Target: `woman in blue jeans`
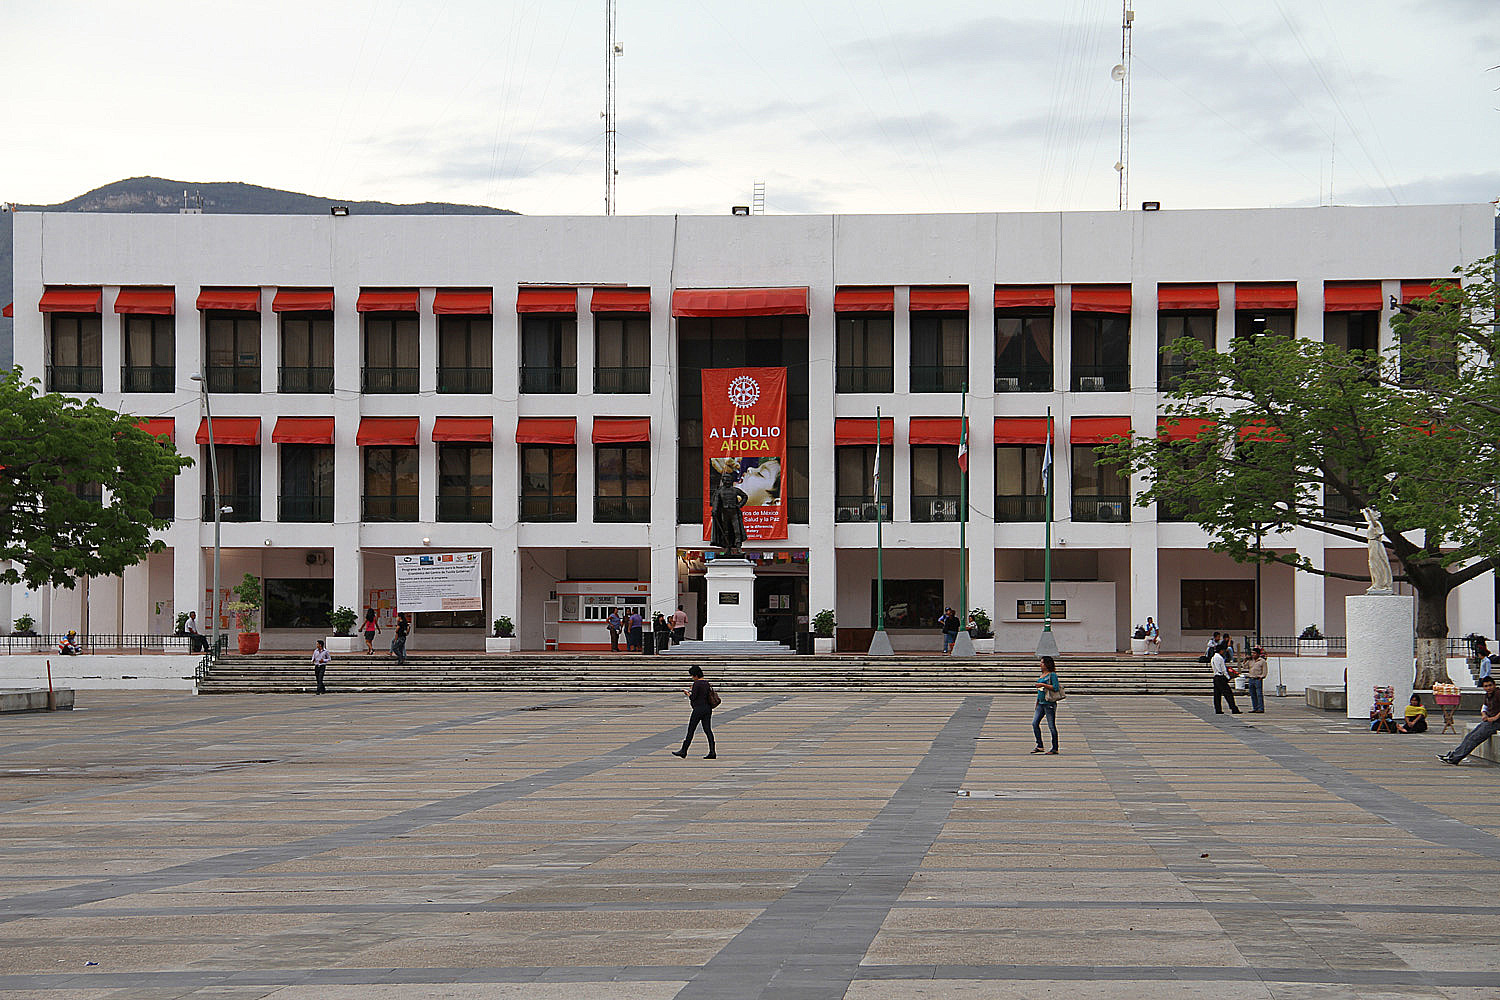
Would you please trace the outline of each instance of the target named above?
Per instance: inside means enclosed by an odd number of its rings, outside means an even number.
[[[1054,658],[1050,656],[1041,656],[1041,675],[1035,682],[1038,688],[1033,724],[1036,746],[1031,752],[1037,754],[1058,755],[1058,736],[1055,718],[1056,712],[1056,702],[1048,700],[1047,693],[1060,691],[1060,684],[1056,671]],[[1044,716],[1047,721],[1051,735],[1051,750],[1044,749],[1040,723]]]

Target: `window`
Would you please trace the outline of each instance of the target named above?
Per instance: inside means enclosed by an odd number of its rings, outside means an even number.
[[[893,357],[893,318],[887,314],[859,315],[839,314],[837,320],[836,391],[841,393],[874,392],[887,393],[893,391],[894,366]]]
[[[1255,589],[1253,580],[1195,580],[1183,579],[1181,583],[1181,627],[1183,631],[1246,631],[1255,629]]]
[[[911,314],[911,350],[910,391],[915,392],[963,392],[967,385],[968,313],[952,313],[924,312]]]
[[[382,313],[370,312],[364,314],[364,351],[363,390],[370,393],[417,393],[419,386],[419,347],[418,320],[415,314],[400,312]]]
[[[260,520],[260,447],[252,445],[221,445],[216,446],[220,507],[231,509],[220,512],[220,520],[228,522],[251,522]],[[204,522],[212,522],[214,518],[212,482],[205,482],[204,510]],[[207,472],[211,469],[209,448],[204,446],[200,468]]]
[[[417,448],[408,446],[371,446],[364,448],[364,478],[363,521],[372,522],[416,521],[418,516],[419,477]]]
[[[1380,313],[1375,311],[1361,312],[1329,312],[1324,314],[1324,341],[1348,351],[1378,352],[1379,348]]]
[[[915,445],[910,447],[912,487],[912,522],[957,521],[961,519],[961,471],[957,464],[957,445]]]
[[[595,393],[647,393],[650,387],[650,335],[649,318],[642,316],[617,316],[596,315],[595,320]]]
[[[433,629],[474,629],[485,628],[490,620],[487,613],[489,588],[488,580],[481,580],[481,595],[483,595],[483,605],[481,609],[462,611],[418,612],[413,614],[413,627],[418,630]]]
[[[1130,520],[1130,501],[1128,480],[1121,476],[1118,466],[1100,461],[1096,445],[1073,445],[1072,450],[1073,494],[1072,519],[1077,522],[1123,522]]]
[[[49,359],[46,382],[48,391],[59,392],[102,392],[102,351],[101,320],[98,314],[49,313]]]
[[[1185,354],[1170,350],[1171,345],[1184,337],[1193,339],[1210,351],[1214,350],[1216,345],[1216,313],[1204,311],[1184,312],[1171,311],[1158,313],[1159,364],[1158,375],[1158,387],[1165,391],[1173,390],[1192,369]]]
[[[260,318],[258,314],[229,311],[210,310],[206,314],[205,329],[208,390],[212,392],[227,393],[258,393],[260,389]]]
[[[650,483],[649,444],[599,445],[595,448],[596,498],[594,520],[598,522],[647,522],[650,517]]]
[[[327,445],[287,444],[281,446],[279,520],[285,522],[304,522],[331,523],[333,519],[334,475],[334,448]]]
[[[153,500],[150,509],[151,517],[165,521],[172,521],[175,517],[175,481],[169,478],[161,487],[157,495]]]
[[[877,516],[873,498],[876,446],[872,444],[840,446],[835,449],[836,522],[876,521]],[[894,470],[892,445],[881,445],[880,449],[881,505],[878,516],[882,522],[890,522],[893,509],[892,503]]]
[[[493,447],[488,444],[469,444],[443,443],[438,448],[438,521],[487,522],[492,521]]]
[[[488,315],[443,315],[438,317],[438,391],[444,393],[488,393],[492,391],[492,355],[493,333],[492,317]]]
[[[1400,377],[1403,385],[1420,385],[1426,383],[1433,377],[1440,378],[1456,375],[1458,351],[1456,341],[1439,329],[1427,330],[1427,339],[1413,339],[1421,336],[1420,325],[1413,323],[1404,328],[1399,345],[1400,353]]]
[[[576,392],[576,316],[542,316],[526,315],[521,320],[521,392],[526,393],[562,394]]]
[[[997,310],[995,318],[996,352],[995,392],[1030,392],[1053,391],[1053,313],[1049,310],[1009,310]]]
[[[1008,445],[996,445],[995,488],[995,520],[1007,522],[1042,521],[1046,520],[1046,482],[1041,470],[1045,445]]]
[[[938,619],[945,606],[943,602],[943,584],[941,580],[910,580],[888,579],[884,581],[885,623],[887,630],[936,628]],[[878,582],[871,580],[871,622],[874,626],[879,621]]]
[[[1120,314],[1073,312],[1072,317],[1072,387],[1074,391],[1129,391],[1129,316]]]
[[[121,392],[175,392],[175,317],[168,315],[142,315],[130,314],[122,317],[122,351]]]
[[[333,608],[333,582],[332,578],[306,579],[287,579],[267,578],[264,582],[264,610],[263,623],[265,628],[306,628],[324,630],[330,627]]]
[[[283,393],[331,393],[333,389],[333,342],[334,328],[332,312],[285,312],[281,314],[281,353],[279,375],[279,391]]]
[[[1295,334],[1295,310],[1237,310],[1235,316],[1235,337],[1240,338],[1264,335],[1279,336],[1289,338]]]
[[[521,477],[520,520],[543,522],[572,522],[577,520],[576,448],[568,446],[526,445],[521,447]]]

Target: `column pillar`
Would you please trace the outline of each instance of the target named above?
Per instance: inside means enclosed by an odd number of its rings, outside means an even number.
[[[1159,552],[1154,524],[1133,526],[1129,569],[1130,605],[1130,620],[1123,624],[1127,631],[1137,624],[1144,624],[1147,617],[1152,617],[1159,627],[1163,616],[1158,604],[1160,599],[1159,572]]]
[[[348,607],[354,610],[362,624],[368,600],[365,584],[364,556],[359,542],[357,525],[339,525],[335,528],[336,536],[333,542],[333,602],[335,608]]]
[[[669,616],[678,605],[677,534],[677,500],[680,492],[677,446],[679,437],[678,416],[677,345],[670,313],[671,289],[653,285],[649,327],[650,361],[649,369],[651,438],[649,452],[652,481],[649,520],[646,531],[651,608]],[[593,521],[592,500],[596,489],[590,427],[579,427],[579,507],[588,504],[586,516],[580,509],[580,520]],[[588,379],[592,382],[593,352],[592,318],[587,339],[580,336],[579,359],[588,358]]]
[[[1325,596],[1326,580],[1320,573],[1294,572],[1293,580],[1294,612],[1293,631],[1296,636],[1309,625],[1316,625],[1325,636],[1332,634],[1328,622]],[[1297,550],[1316,568],[1321,569],[1325,567],[1325,551],[1321,535],[1310,532],[1298,532]],[[1261,618],[1264,622],[1264,608]]]
[[[490,592],[490,618],[507,617],[513,621],[517,638],[523,634],[520,603],[520,585],[521,571],[516,529],[514,525],[496,532],[491,561]]]
[[[114,302],[119,292],[118,286],[105,286],[102,291],[101,310],[101,345],[102,389],[105,396],[121,392],[121,368],[123,352],[123,317],[114,311]]]
[[[809,487],[808,618],[825,608],[834,610],[840,620],[853,620],[856,608],[838,608],[837,551],[835,544],[835,453],[833,441],[835,388],[836,318],[833,306],[834,287],[830,285],[813,290],[810,306],[809,327],[808,479]]]
[[[138,563],[125,569],[123,577],[119,631],[124,634],[147,634],[154,619],[150,587],[150,561],[155,556],[149,556]]]
[[[892,498],[888,525],[909,524],[912,518],[911,501],[911,465],[909,439],[910,404],[910,335],[909,286],[896,286],[894,290],[893,339],[894,392],[891,398],[891,413],[881,413],[892,421],[892,470],[882,473],[890,476]]]

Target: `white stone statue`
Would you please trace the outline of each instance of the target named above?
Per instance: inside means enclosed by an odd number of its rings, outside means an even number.
[[[1368,543],[1368,557],[1371,585],[1365,593],[1376,595],[1388,595],[1393,593],[1392,574],[1387,551],[1382,541],[1383,529],[1376,511],[1372,508],[1364,508],[1363,513],[1366,520],[1366,532]]]

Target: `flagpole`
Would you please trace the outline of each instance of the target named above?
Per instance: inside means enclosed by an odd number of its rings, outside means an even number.
[[[877,535],[876,626],[869,650],[869,655],[893,655],[894,651],[885,628],[885,608],[883,584],[883,544],[882,531],[883,525],[881,475],[881,454],[883,421],[879,407],[877,407],[876,422],[874,497]]]
[[[970,657],[975,655],[971,637],[967,629],[968,603],[967,595],[968,557],[966,531],[968,516],[968,488],[969,444],[967,420],[967,383],[963,389],[961,411],[960,471],[961,475],[960,515],[960,589],[958,614],[960,629],[951,656]]]
[[[1053,419],[1050,405],[1047,412],[1047,432],[1043,474],[1045,481],[1046,524],[1044,558],[1044,627],[1036,649],[1039,656],[1056,656],[1058,652],[1056,640],[1051,628],[1051,567],[1052,545],[1053,493]]]

